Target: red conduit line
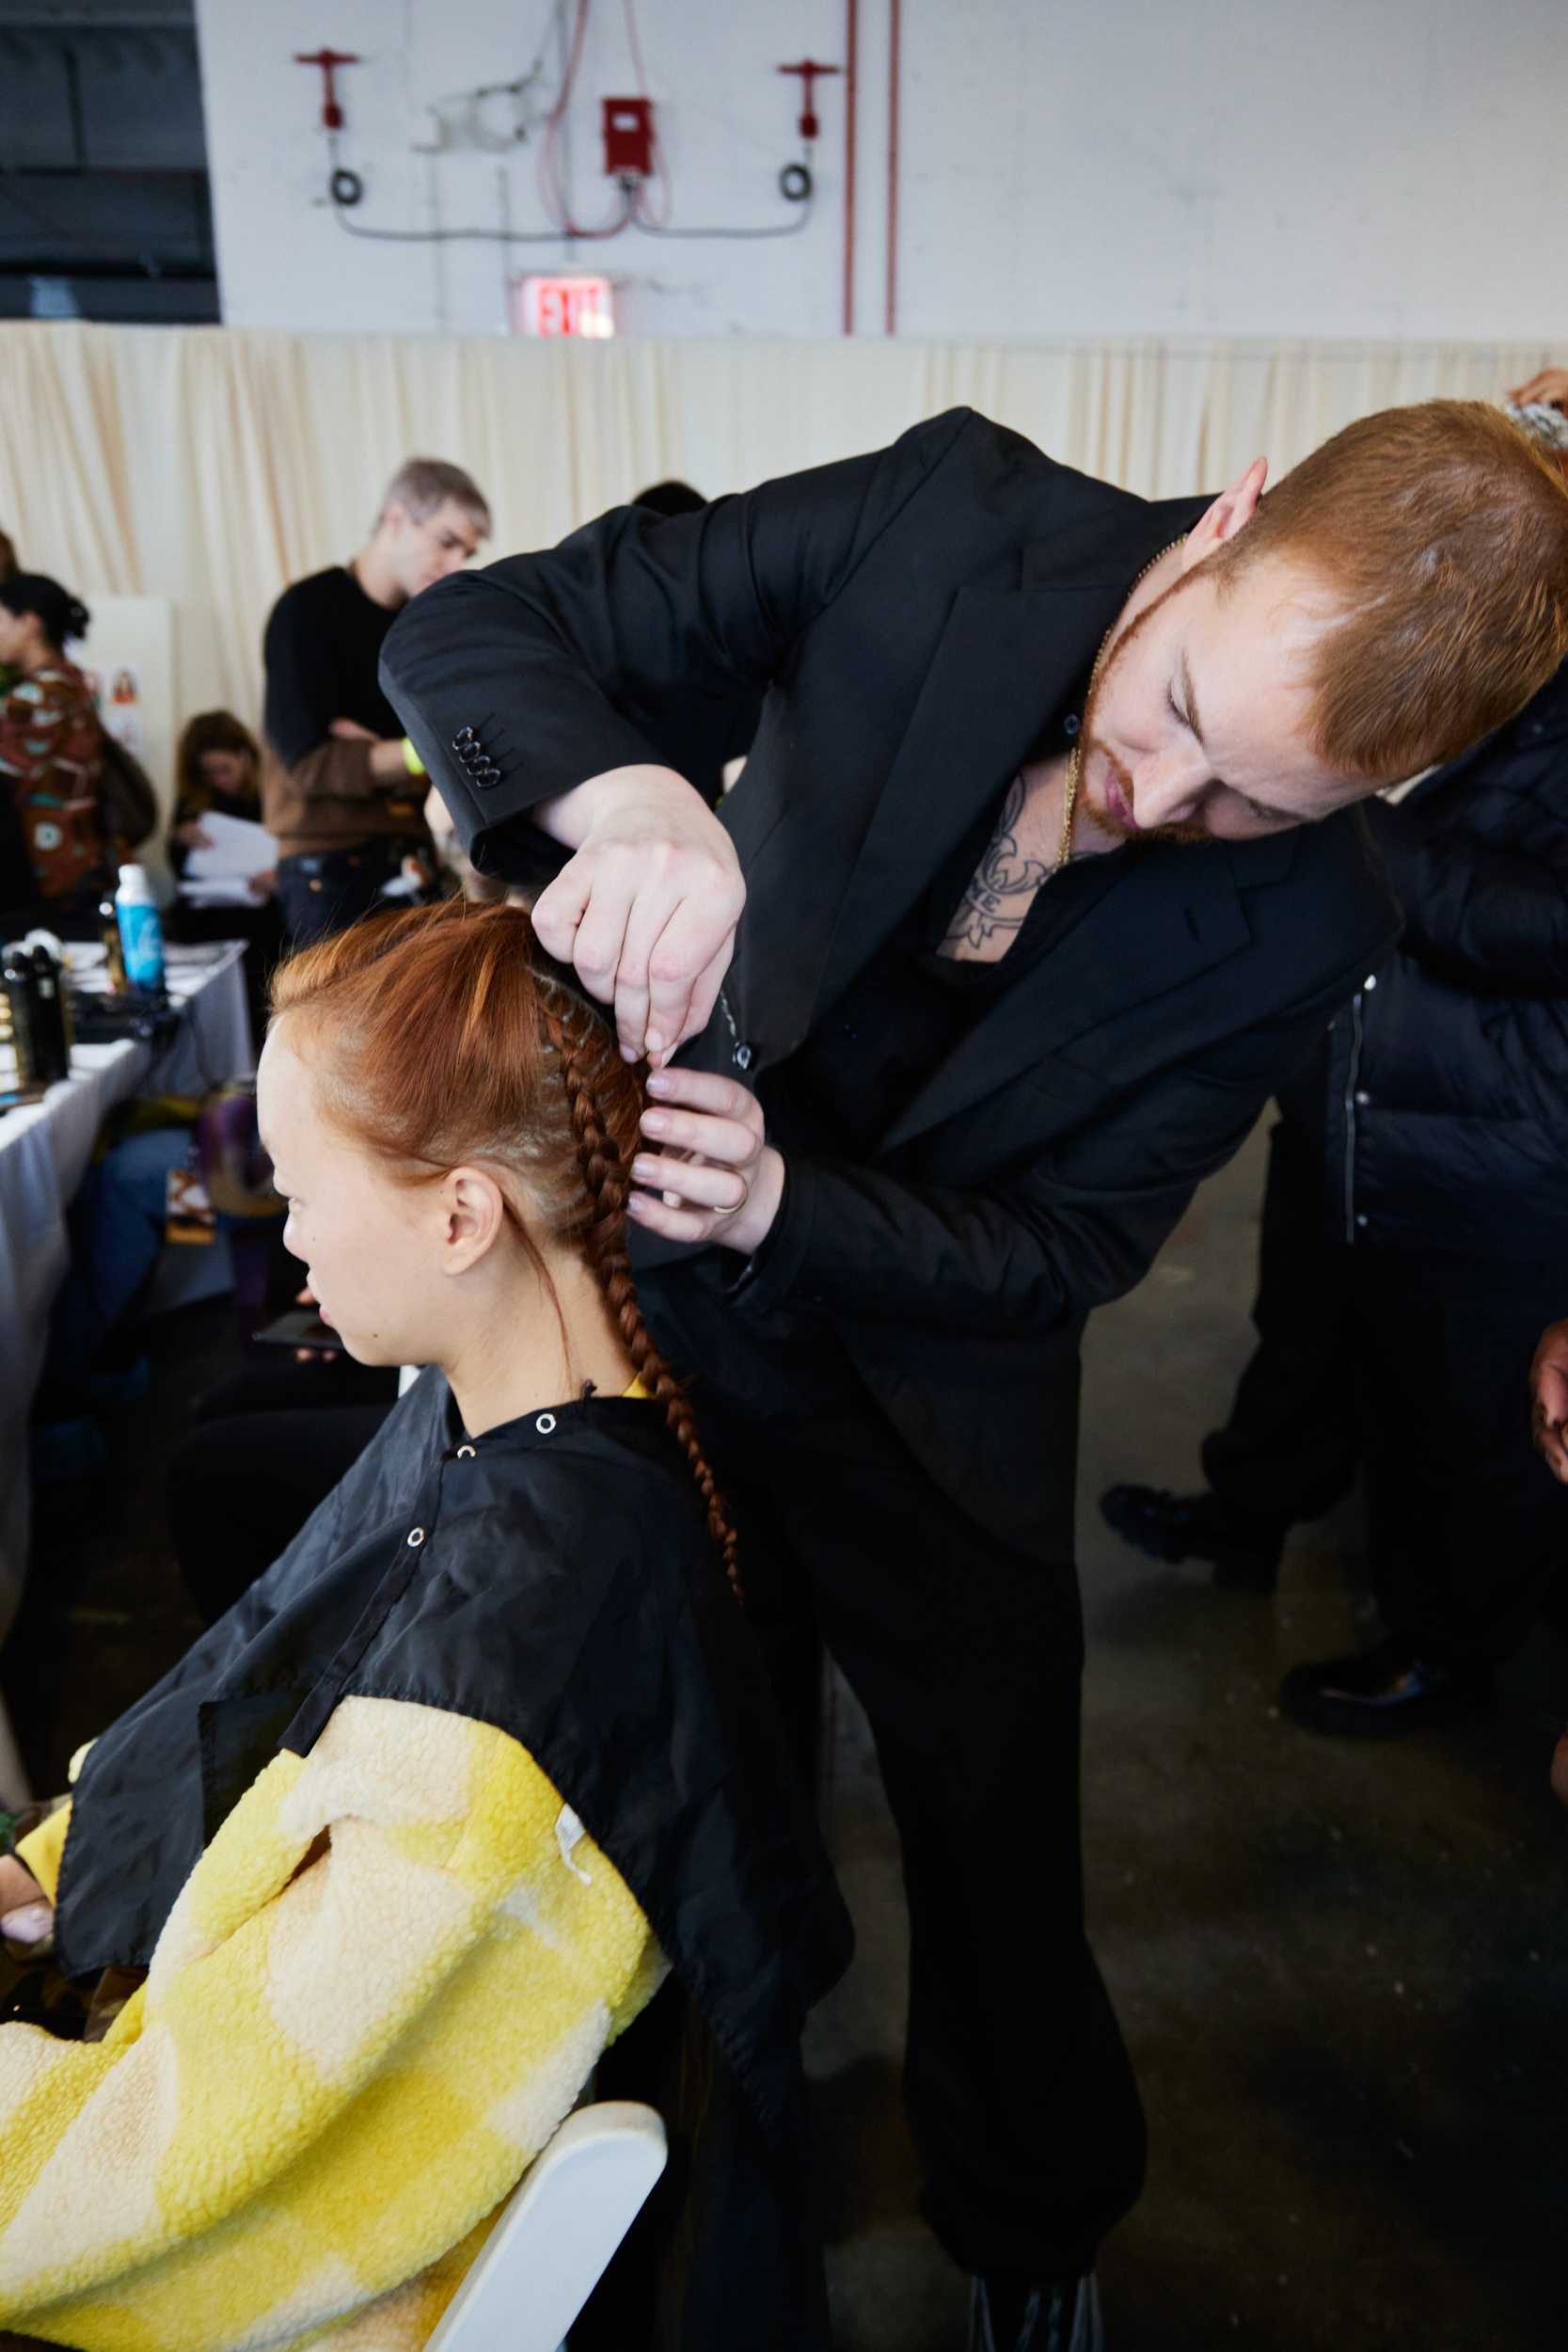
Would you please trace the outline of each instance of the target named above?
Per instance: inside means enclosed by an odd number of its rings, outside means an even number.
[[[901,18],[901,0],[890,0],[890,24],[888,133],[887,237],[885,329],[890,338],[896,333],[898,182]]]
[[[845,244],[842,331],[847,337],[854,333],[854,282],[859,0],[847,0],[846,66]]]

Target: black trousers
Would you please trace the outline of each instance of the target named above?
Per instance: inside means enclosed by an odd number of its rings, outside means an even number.
[[[748,1599],[786,1710],[798,1727],[810,1713],[819,1632],[868,1714],[901,1846],[911,1928],[911,1976],[903,2097],[927,2177],[923,2209],[949,2253],[967,2269],[1030,2279],[1074,2278],[1092,2265],[1099,2238],[1135,2201],[1144,2177],[1145,2126],[1130,2063],[1084,1931],[1079,1820],[1079,1746],[1082,1618],[1074,1568],[1027,1558],[976,1528],[926,1475],[863,1392],[833,1392],[811,1417],[756,1419],[728,1405],[712,1380],[692,1385],[704,1440],[738,1530]]]
[[[1233,1503],[1282,1526],[1320,1517],[1349,1492],[1359,1467],[1367,1494],[1370,1575],[1379,1610],[1391,1633],[1462,1664],[1502,1661],[1522,1644],[1538,1605],[1568,1560],[1568,1492],[1555,1482],[1530,1446],[1528,1369],[1539,1333],[1568,1301],[1568,1262],[1477,1261],[1420,1250],[1340,1246],[1330,1239],[1321,1150],[1311,1133],[1288,1118],[1273,1131],[1254,1320],[1260,1343],[1240,1381],[1228,1423],[1205,1440],[1202,1460],[1211,1486]]]

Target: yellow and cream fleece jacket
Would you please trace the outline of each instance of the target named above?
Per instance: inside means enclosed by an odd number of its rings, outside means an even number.
[[[435,2327],[505,2198],[575,2102],[600,2053],[656,1991],[667,1965],[636,1899],[523,1747],[500,1731],[436,1708],[386,1699],[346,1698],[308,1758],[279,1752],[228,1819],[188,1879],[160,1937],[147,1979],[97,2045],[59,2040],[25,2024],[0,2026],[0,2326],[89,2352],[297,2352],[328,2337],[338,2352],[415,2352]],[[26,1860],[47,1880],[69,1836],[56,1816],[27,1845]]]

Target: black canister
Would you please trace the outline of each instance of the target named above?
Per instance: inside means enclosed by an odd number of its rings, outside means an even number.
[[[0,972],[21,1086],[51,1085],[70,1075],[70,1043],[64,986],[60,967],[47,948],[15,945],[6,947]]]

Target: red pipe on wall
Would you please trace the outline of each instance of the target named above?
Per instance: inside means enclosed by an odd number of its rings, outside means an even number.
[[[843,300],[843,334],[852,336],[854,329],[854,284],[859,0],[847,0],[846,50],[845,247]]]
[[[897,284],[897,253],[901,0],[890,0],[887,196],[887,231],[885,329],[889,337],[896,333]]]

